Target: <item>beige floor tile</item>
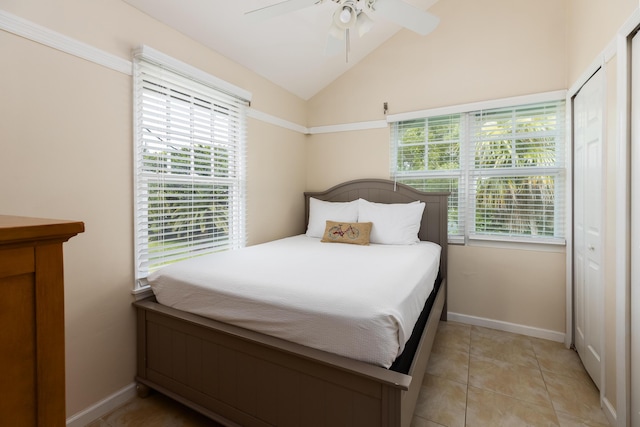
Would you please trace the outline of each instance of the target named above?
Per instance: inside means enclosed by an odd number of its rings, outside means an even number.
[[[574,350],[568,349],[561,343],[533,338],[531,340],[534,351],[541,369],[545,371],[553,372],[580,379],[584,378],[585,370],[583,365],[578,355]]]
[[[451,348],[456,350],[469,352],[471,326],[452,322],[443,322],[441,321],[438,327],[438,331],[435,338],[434,347],[444,347]]]
[[[457,350],[450,347],[439,346],[441,347],[434,347],[430,356],[427,368],[426,373],[435,376],[467,384],[468,380],[469,356],[468,352]]]
[[[559,426],[553,407],[546,406],[542,406],[522,401],[496,393],[469,386],[466,419],[466,427],[493,427],[536,426],[540,427],[545,426]]]
[[[539,367],[533,347],[529,338],[521,335],[506,332],[494,331],[474,326],[471,331],[470,348],[471,354],[473,354],[512,363],[531,368],[538,369]]]
[[[599,404],[599,392],[591,380],[587,378],[578,379],[550,372],[543,372],[543,376],[554,407],[558,413],[562,412],[578,418],[595,422],[607,424],[607,420]]]
[[[472,354],[470,357],[469,376],[469,385],[481,389],[498,393],[531,403],[547,406],[551,408],[551,402],[545,386],[544,381],[539,369],[533,369],[507,362],[477,356]]]
[[[98,425],[101,427],[122,427],[126,426],[131,427],[143,426],[166,427],[209,427],[220,426],[217,423],[162,395],[153,393],[150,397],[144,399],[136,398],[120,408],[105,416],[101,420],[107,424]]]
[[[560,427],[609,427],[609,424],[596,421],[588,420],[575,417],[561,412],[557,412],[558,420],[559,418]]]
[[[467,386],[461,383],[433,376],[427,374],[424,378],[423,385],[421,388],[414,414],[415,416],[449,427],[464,427],[465,423],[466,393]]]
[[[108,423],[105,421],[101,419],[98,419],[85,426],[86,427],[110,427]]]
[[[529,337],[524,335],[510,332],[504,331],[473,325],[471,327],[471,335],[492,337],[496,337],[500,339],[506,340],[517,341],[530,341]]]
[[[410,427],[447,427],[442,425],[420,417],[416,416],[414,416],[410,425]]]

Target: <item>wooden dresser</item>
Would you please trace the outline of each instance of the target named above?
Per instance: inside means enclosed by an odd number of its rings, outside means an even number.
[[[65,363],[63,257],[62,244],[73,236],[84,231],[84,224],[80,222],[0,215],[0,426],[30,426],[53,427],[66,425],[65,394]]]

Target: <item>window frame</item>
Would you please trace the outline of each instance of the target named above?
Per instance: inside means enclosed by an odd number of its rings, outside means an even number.
[[[246,120],[251,94],[196,68],[172,58],[144,45],[133,52],[134,212],[134,294],[146,293],[149,288],[146,279],[147,275],[159,267],[179,260],[217,251],[243,247],[246,243]],[[158,214],[153,212],[168,196],[175,196],[172,206],[184,207],[188,221],[185,234],[190,236],[168,245],[166,250],[151,250],[149,224],[156,219],[167,225],[164,213]],[[161,241],[171,240],[164,225],[157,225]],[[215,221],[226,221],[226,233],[220,234]],[[163,197],[152,204],[150,196],[159,189]],[[206,215],[197,207],[203,204],[211,207]],[[148,155],[151,149],[157,149],[158,159]],[[216,201],[222,201],[223,210],[215,210]],[[175,162],[180,168],[173,167]]]
[[[567,211],[566,190],[566,149],[567,145],[566,112],[566,91],[556,91],[519,97],[501,99],[482,102],[389,115],[386,122],[391,125],[390,158],[390,178],[403,183],[410,179],[425,179],[445,177],[458,178],[459,200],[459,212],[464,211],[459,220],[463,231],[459,234],[449,234],[449,243],[458,244],[471,244],[475,242],[513,243],[562,245],[566,244],[565,216]],[[474,169],[474,153],[470,124],[473,114],[483,111],[501,109],[517,109],[528,105],[559,102],[562,108],[558,113],[558,131],[561,135],[561,140],[555,152],[560,161],[553,166],[506,167],[495,169]],[[482,177],[517,176],[542,176],[543,172],[554,176],[554,231],[560,231],[553,236],[517,236],[479,233],[475,230],[476,201],[474,194],[476,186],[474,181]],[[455,114],[460,114],[460,147],[459,170],[434,171],[422,170],[407,173],[397,170],[398,143],[397,127],[402,123],[414,120],[421,120]]]

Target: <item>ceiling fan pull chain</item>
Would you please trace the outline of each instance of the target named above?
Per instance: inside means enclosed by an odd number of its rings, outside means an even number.
[[[348,63],[349,58],[350,46],[350,32],[348,27],[345,31],[345,36],[346,44],[345,48],[346,56],[346,62]]]

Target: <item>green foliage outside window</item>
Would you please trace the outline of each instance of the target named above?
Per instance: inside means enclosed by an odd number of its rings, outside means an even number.
[[[562,191],[564,166],[562,160],[564,109],[561,101],[507,109],[500,109],[442,116],[399,122],[394,125],[395,151],[395,176],[400,181],[424,191],[450,191],[449,234],[463,236],[465,224],[465,212],[471,211],[472,221],[467,232],[486,235],[515,236],[563,237],[563,231],[558,229],[558,224],[562,224],[562,209],[558,209],[558,191]]]
[[[195,144],[192,148],[184,147],[167,152],[159,153],[147,150],[144,155],[145,170],[156,175],[148,181],[148,213],[150,221],[148,228],[149,252],[153,260],[153,253],[166,253],[168,249],[183,252],[183,248],[196,246],[202,243],[208,243],[225,240],[229,234],[229,189],[227,185],[211,183],[210,176],[227,176],[228,156],[225,150],[221,148],[212,148],[208,146]]]

